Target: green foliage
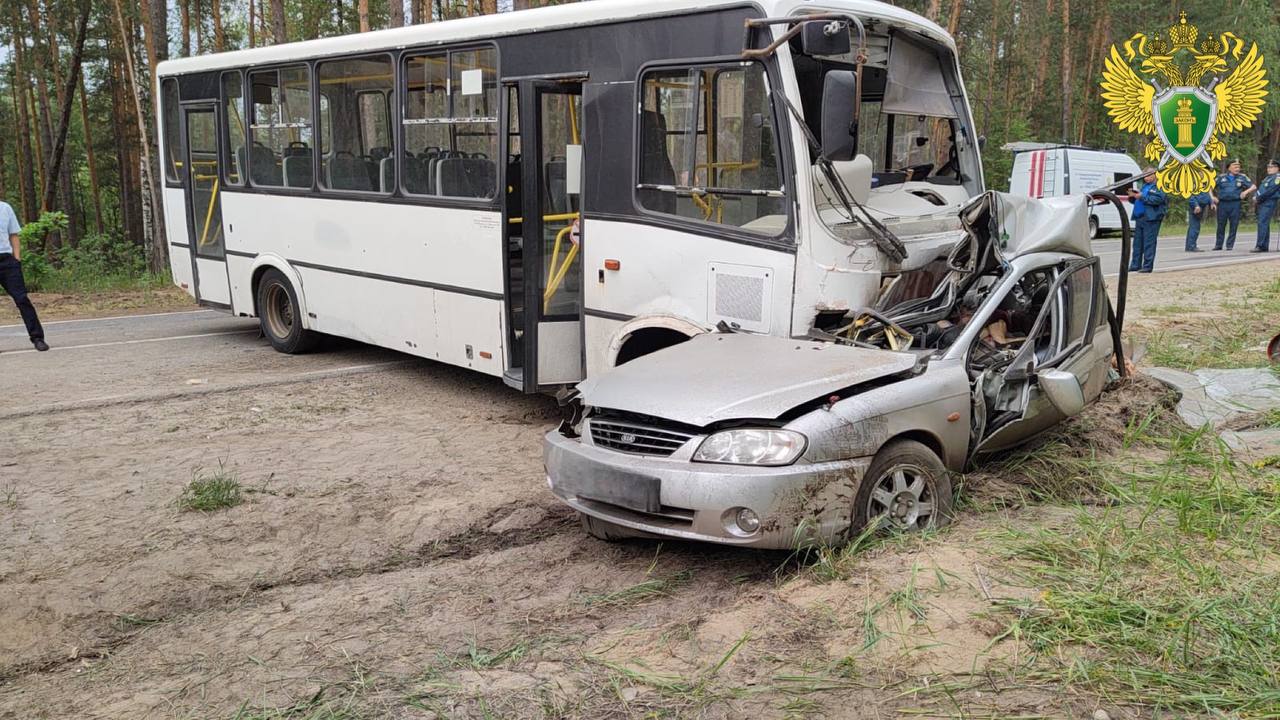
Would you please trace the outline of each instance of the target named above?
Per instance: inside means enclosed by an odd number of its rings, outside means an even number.
[[[220,460],[218,470],[208,471],[200,469],[193,472],[193,478],[189,484],[185,486],[178,500],[179,508],[186,511],[208,512],[235,506],[243,502],[241,484],[234,470],[227,468]]]
[[[52,251],[46,249],[48,235],[55,232],[65,232],[68,226],[67,216],[61,211],[44,212],[40,218],[25,225],[20,233],[24,278],[29,291],[36,292],[75,293],[99,292],[117,289],[154,287],[168,284],[168,276],[148,274],[143,247],[112,234],[91,234],[84,237],[76,245]]]

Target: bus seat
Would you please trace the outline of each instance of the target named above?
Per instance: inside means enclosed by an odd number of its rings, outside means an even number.
[[[426,173],[426,160],[406,155],[404,159],[403,174],[403,180],[406,191],[415,194],[427,194],[429,190],[429,185]]]
[[[389,193],[393,191],[395,183],[394,166],[394,160],[390,157],[383,157],[379,163],[379,173],[380,181],[379,188],[382,193]]]
[[[243,182],[246,175],[245,171],[246,167],[245,147],[242,145],[235,148],[232,154],[233,160],[232,176],[239,178],[239,182]]]
[[[259,185],[279,186],[283,184],[282,177],[282,171],[275,154],[270,148],[256,141],[252,146],[249,155],[251,179],[254,184]]]
[[[373,190],[364,161],[346,152],[338,152],[327,162],[327,169],[329,180],[329,187],[333,189],[358,190],[366,191]]]
[[[440,195],[455,197],[474,197],[481,198],[490,196],[496,175],[496,169],[493,162],[483,158],[450,157],[440,160],[437,166],[437,187]]]
[[[370,190],[374,190],[380,187],[381,181],[379,166],[379,162],[370,156],[362,156],[361,159],[366,169],[367,174],[369,178],[369,186]]]
[[[646,184],[675,185],[675,173],[667,148],[667,133],[664,117],[657,111],[646,110],[641,112],[641,147],[642,151],[641,164],[641,182]],[[640,189],[639,198],[643,207],[655,211],[674,214],[676,210],[676,197],[674,193],[650,189]]]
[[[283,161],[284,177],[286,186],[307,188],[311,187],[313,179],[313,169],[310,148],[308,148],[305,154],[299,153],[286,156]]]
[[[391,148],[386,146],[378,146],[370,148],[369,153],[370,158],[377,162],[389,157],[391,154]]]

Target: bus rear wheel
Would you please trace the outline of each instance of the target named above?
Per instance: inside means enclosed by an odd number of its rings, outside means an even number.
[[[304,328],[301,319],[301,311],[294,288],[280,271],[269,268],[263,275],[257,288],[257,305],[261,329],[275,350],[288,354],[306,353],[315,346],[315,333]]]

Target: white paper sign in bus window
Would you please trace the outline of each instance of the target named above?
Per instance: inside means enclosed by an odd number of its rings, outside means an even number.
[[[470,69],[461,71],[462,95],[478,95],[482,93],[483,83],[483,69]]]

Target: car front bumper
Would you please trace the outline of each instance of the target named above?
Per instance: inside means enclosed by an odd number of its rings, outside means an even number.
[[[843,540],[849,529],[857,488],[871,461],[871,457],[811,464],[799,463],[778,468],[692,462],[687,459],[643,456],[602,449],[552,430],[544,441],[544,458],[548,482],[553,492],[576,510],[641,534],[763,548],[788,548]],[[753,533],[742,532],[735,520],[738,508],[749,508],[759,517],[759,528]]]

